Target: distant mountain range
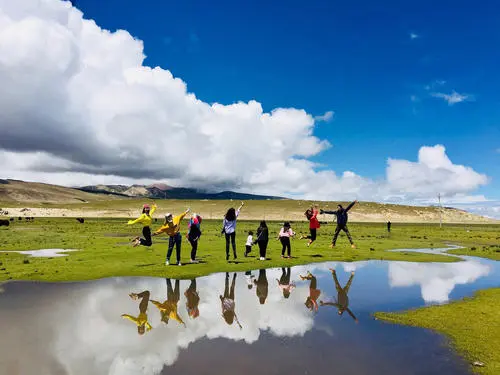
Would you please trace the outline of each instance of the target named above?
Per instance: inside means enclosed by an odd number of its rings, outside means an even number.
[[[217,193],[209,193],[190,188],[174,187],[164,184],[159,183],[150,185],[134,185],[130,186],[124,185],[98,185],[79,187],[75,188],[81,191],[96,194],[114,195],[124,197],[142,197],[156,199],[200,199],[223,200],[233,199],[236,200],[279,200],[284,198],[273,196],[258,195],[225,191]]]

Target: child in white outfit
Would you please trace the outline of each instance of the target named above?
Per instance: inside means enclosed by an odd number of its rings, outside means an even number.
[[[246,243],[246,249],[244,254],[245,258],[251,252],[253,243],[253,231],[249,231]]]

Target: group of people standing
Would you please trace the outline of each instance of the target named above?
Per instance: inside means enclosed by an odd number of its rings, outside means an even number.
[[[167,299],[163,302],[150,299],[150,292],[146,290],[137,294],[132,292],[129,296],[134,300],[140,300],[139,307],[139,314],[135,316],[127,314],[122,314],[122,318],[132,321],[137,325],[138,333],[142,335],[152,329],[147,313],[149,302],[159,310],[161,323],[168,324],[171,319],[179,324],[186,326],[178,311],[178,304],[180,300],[180,281],[176,279],[174,288],[170,279],[166,279],[167,289]],[[337,298],[332,302],[317,301],[322,293],[318,288],[317,278],[309,272],[304,276],[299,276],[301,280],[310,282],[309,289],[309,295],[306,299],[305,304],[306,308],[313,312],[318,311],[319,306],[333,306],[337,308],[339,316],[346,312],[358,323],[358,320],[349,308],[349,302],[348,293],[354,277],[353,271],[347,283],[343,288],[339,282],[335,270],[331,269],[334,283],[337,294]],[[231,325],[235,322],[242,329],[241,324],[236,313],[235,290],[237,274],[234,273],[230,283],[230,275],[225,273],[224,292],[219,297],[221,304],[222,316],[227,324]],[[264,305],[268,297],[269,285],[265,269],[260,269],[257,278],[249,271],[245,273],[249,291],[255,286],[256,294],[260,304]],[[196,279],[192,279],[184,294],[186,298],[186,310],[190,319],[197,319],[200,314],[199,307],[200,297],[198,293]],[[289,298],[291,293],[296,287],[295,282],[291,281],[291,268],[282,268],[282,273],[280,279],[276,279],[278,286],[282,292],[285,299]]]
[[[151,233],[152,217],[157,208],[156,203],[151,206],[144,204],[141,215],[137,219],[128,221],[128,225],[143,224],[142,237],[137,236],[132,241],[134,247],[141,245],[148,247],[152,246],[152,237],[165,233],[169,238],[168,250],[165,261],[166,266],[170,264],[170,260],[174,247],[176,248],[176,265],[181,265],[181,248],[182,238],[180,231],[182,221],[190,211],[189,207],[185,212],[175,216],[171,213],[166,213],[164,223],[156,232]],[[312,207],[304,213],[309,222],[310,235],[299,237],[303,239],[308,239],[307,247],[311,245],[317,239],[317,231],[321,226],[317,216],[321,214],[330,214],[336,216],[337,226],[332,240],[331,247],[335,247],[338,236],[341,231],[345,232],[352,248],[356,248],[347,227],[348,217],[348,212],[358,201],[354,201],[345,208],[339,204],[336,211],[319,210],[317,205]],[[233,252],[233,259],[237,260],[236,241],[236,229],[238,217],[244,205],[243,201],[238,208],[229,208],[223,218],[221,234],[225,236],[226,261],[230,260],[230,247]],[[244,256],[247,257],[252,250],[252,246],[257,244],[259,248],[259,260],[265,260],[269,241],[269,231],[266,221],[262,220],[257,230],[255,240],[253,231],[249,231],[246,243]],[[194,212],[189,219],[187,239],[191,246],[191,252],[190,263],[197,263],[196,257],[199,241],[202,234],[201,227],[202,217]],[[295,234],[289,222],[285,222],[279,232],[277,239],[281,242],[282,247],[281,258],[291,258],[291,239]]]

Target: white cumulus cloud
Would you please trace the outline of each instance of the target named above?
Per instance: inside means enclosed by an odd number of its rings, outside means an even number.
[[[56,0],[0,0],[0,162],[3,177],[70,185],[84,185],[100,183],[148,183],[161,180],[176,185],[218,190],[225,189],[320,199],[351,199],[382,200],[388,197],[434,196],[436,188],[449,195],[467,193],[486,183],[487,178],[467,167],[454,165],[447,157],[442,146],[420,149],[418,162],[390,159],[387,168],[387,179],[379,181],[363,177],[351,171],[336,172],[330,169],[322,169],[310,159],[332,146],[327,140],[318,138],[314,133],[316,122],[330,121],[334,115],[333,110],[316,117],[299,108],[278,108],[266,113],[259,101],[238,102],[228,105],[205,103],[188,90],[186,84],[166,69],[144,66],[143,43],[122,30],[110,32],[99,27],[94,21],[83,19],[82,13],[69,3]],[[431,153],[445,164],[436,166],[431,159],[424,156]]]

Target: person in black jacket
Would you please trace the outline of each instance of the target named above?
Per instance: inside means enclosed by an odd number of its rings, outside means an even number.
[[[329,211],[321,210],[320,213],[323,214],[331,214],[336,216],[337,225],[332,241],[331,248],[335,247],[338,236],[341,230],[345,232],[348,238],[352,248],[355,248],[352,238],[349,232],[347,227],[348,217],[348,211],[359,201],[356,200],[350,204],[345,208],[339,203],[337,211]]]
[[[260,253],[260,260],[266,260],[266,253],[269,240],[268,228],[265,220],[262,220],[258,229],[257,230],[257,238],[254,242],[258,244]]]

